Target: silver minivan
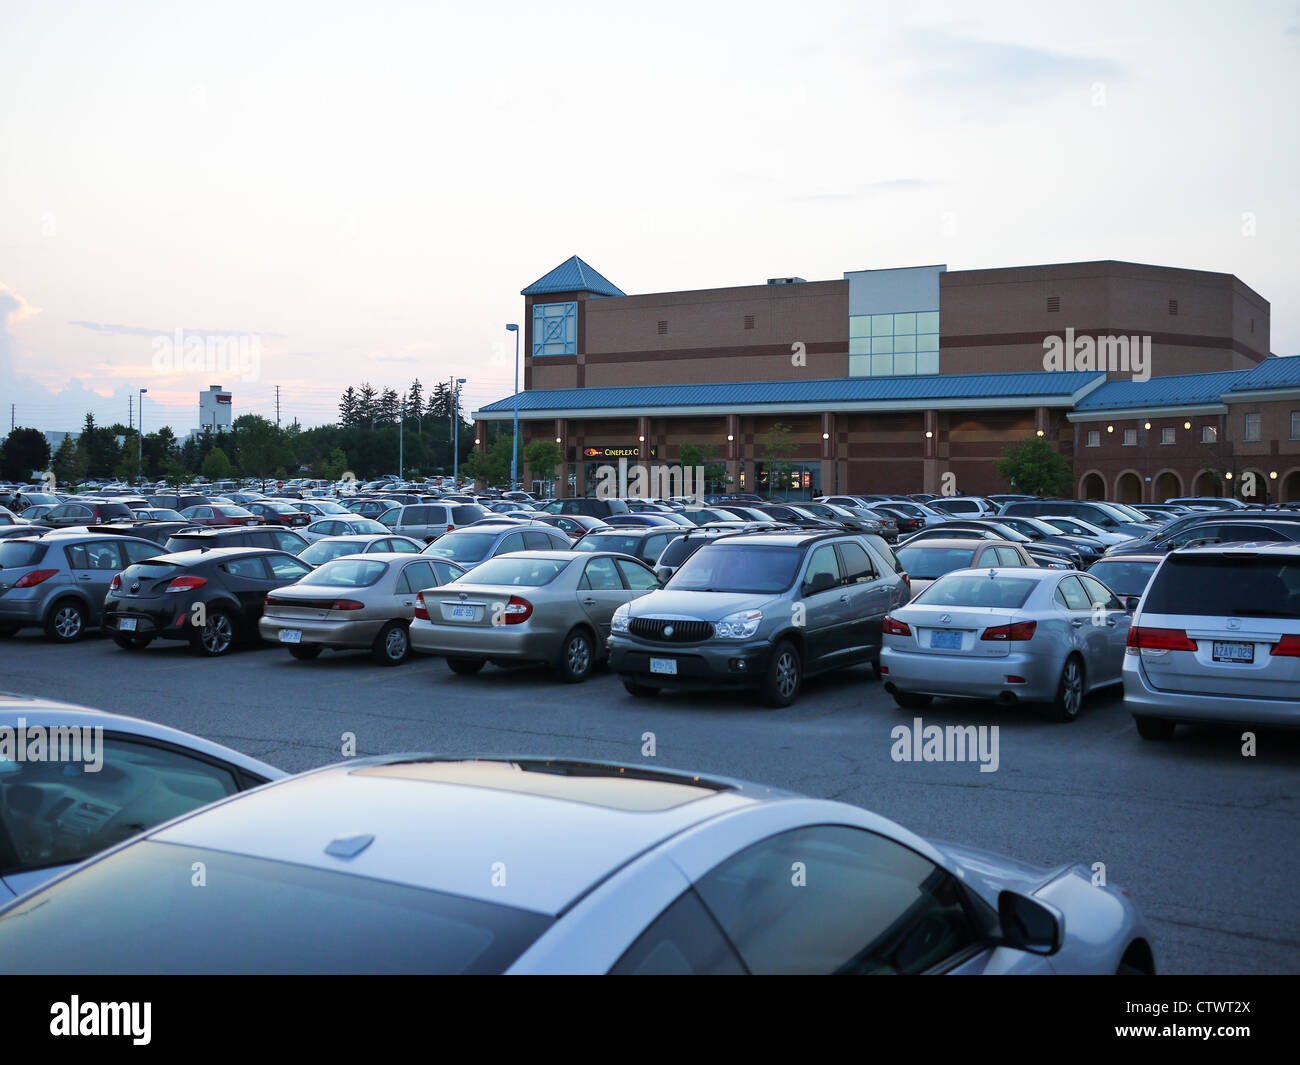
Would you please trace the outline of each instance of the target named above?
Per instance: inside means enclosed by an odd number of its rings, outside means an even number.
[[[1144,740],[1171,738],[1179,721],[1300,727],[1300,544],[1261,542],[1182,549],[1167,555],[1145,591],[1129,633],[1123,669],[1125,704]]]
[[[376,519],[396,533],[427,542],[432,542],[441,536],[491,516],[489,511],[479,504],[447,502],[443,503],[422,503],[397,507],[379,515]]]

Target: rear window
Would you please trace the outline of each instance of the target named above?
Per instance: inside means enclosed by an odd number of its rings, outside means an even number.
[[[947,576],[928,587],[912,602],[918,604],[959,607],[989,607],[1007,609],[1015,609],[1022,606],[1037,585],[1037,581],[1003,577],[991,578],[983,574],[977,575]]]
[[[548,584],[574,560],[568,558],[562,560],[508,557],[492,558],[465,576],[464,581],[476,584],[530,587],[538,587]]]
[[[388,567],[387,563],[375,560],[342,558],[328,562],[301,579],[298,583],[305,585],[325,585],[356,588],[372,586],[380,579]]]
[[[40,562],[48,549],[48,545],[37,543],[23,543],[12,541],[2,541],[0,545],[0,568],[14,568],[30,566]]]
[[[923,580],[932,580],[952,571],[969,567],[974,556],[972,549],[914,547],[901,549],[897,553],[897,558],[910,577]]]
[[[146,841],[93,864],[74,877],[36,893],[0,918],[0,953],[5,971],[28,973],[110,972],[119,973],[501,973],[552,923],[549,917],[527,910],[346,874],[221,852]],[[191,883],[193,862],[200,861],[219,890],[196,890]]]
[[[1088,572],[1103,582],[1113,591],[1121,595],[1131,595],[1140,594],[1146,587],[1159,563],[1153,561],[1143,562],[1103,561],[1092,566]]]
[[[489,512],[482,506],[475,504],[463,504],[451,507],[452,517],[452,522],[457,525],[465,525],[489,516]]]
[[[709,538],[699,538],[681,537],[670,542],[658,559],[657,565],[675,567],[692,555],[700,548],[711,542]]]
[[[132,518],[132,513],[130,507],[121,503],[99,503],[97,506],[101,521],[122,518]]]
[[[1300,560],[1242,553],[1238,555],[1173,555],[1168,557],[1149,590],[1142,613],[1228,617],[1272,617],[1293,619],[1300,616]]]
[[[631,535],[588,535],[574,545],[573,550],[583,552],[610,551],[631,555],[635,555],[642,539],[641,534]]]
[[[310,565],[319,566],[342,555],[365,552],[365,545],[360,543],[346,543],[318,541],[301,552],[299,558]]]
[[[484,557],[490,551],[500,531],[487,533],[451,533],[443,536],[429,545],[422,553],[458,562],[474,562]]]

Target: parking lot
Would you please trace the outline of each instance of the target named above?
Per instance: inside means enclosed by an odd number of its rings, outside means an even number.
[[[1158,965],[1163,972],[1299,972],[1300,917],[1291,901],[1300,872],[1299,733],[1260,731],[1254,757],[1243,757],[1240,731],[1183,726],[1170,744],[1140,740],[1117,690],[1090,700],[1077,722],[1050,724],[1023,708],[940,701],[916,714],[898,709],[866,667],[808,681],[799,702],[784,710],[763,709],[748,693],[665,693],[647,700],[628,696],[616,677],[602,672],[583,685],[558,685],[544,671],[487,669],[477,676],[456,676],[439,659],[417,658],[395,669],[376,666],[363,654],[327,653],[315,661],[296,661],[277,648],[245,650],[217,660],[200,659],[183,646],[158,644],[133,654],[94,634],[72,646],[56,646],[30,630],[0,644],[0,690],[32,694],[140,716],[199,734],[295,772],[341,760],[349,733],[357,755],[410,751],[547,755],[611,759],[727,775],[865,806],[926,836],[964,842],[1039,864],[1104,863],[1105,877],[1128,888],[1155,929]],[[928,725],[998,725],[998,769],[983,773],[975,762],[895,762],[893,728],[918,716]]]

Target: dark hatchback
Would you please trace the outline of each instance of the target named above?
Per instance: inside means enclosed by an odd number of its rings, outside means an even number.
[[[306,526],[312,519],[311,515],[287,503],[271,501],[257,501],[248,504],[243,508],[267,523],[280,525],[286,527],[297,527]]]
[[[159,556],[130,566],[114,577],[104,603],[103,627],[123,649],[139,650],[158,638],[187,640],[197,653],[213,657],[226,654],[239,642],[259,642],[258,626],[267,593],[296,581],[311,572],[311,567],[286,552],[254,548],[220,548],[207,551],[186,551]]]
[[[218,529],[204,529],[188,526],[168,538],[164,545],[169,552],[188,550],[208,550],[221,547],[257,547],[284,551],[296,555],[309,546],[308,540],[297,532],[272,524],[245,528],[233,527]]]
[[[587,534],[573,545],[573,550],[579,552],[611,551],[633,556],[653,568],[659,557],[670,543],[686,534],[687,529],[675,527],[656,527],[640,530],[629,527],[622,529],[598,530]]]

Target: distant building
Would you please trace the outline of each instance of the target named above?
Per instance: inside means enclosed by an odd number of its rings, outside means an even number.
[[[213,431],[230,429],[232,421],[232,395],[217,385],[213,385],[205,392],[199,393],[199,429],[193,430],[192,435]]]

